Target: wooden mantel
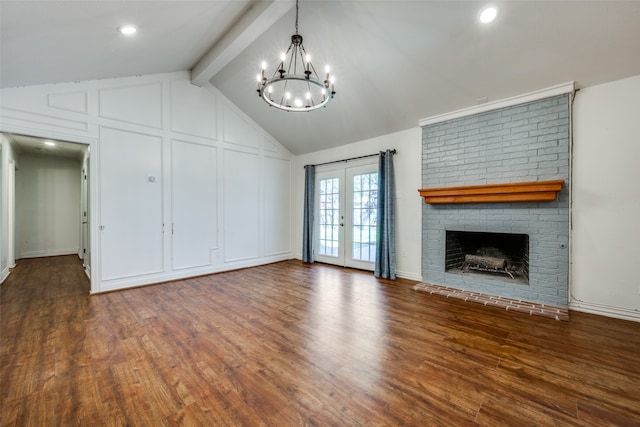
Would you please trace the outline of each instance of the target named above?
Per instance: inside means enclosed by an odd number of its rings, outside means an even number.
[[[418,190],[425,203],[432,204],[488,203],[519,202],[533,202],[552,201],[556,199],[556,195],[562,188],[565,180],[552,180],[550,181],[527,182],[479,185],[422,189]]]

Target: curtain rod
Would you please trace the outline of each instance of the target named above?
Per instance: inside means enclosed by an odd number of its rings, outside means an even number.
[[[355,157],[344,159],[332,161],[316,164],[312,165],[315,166],[320,166],[324,165],[337,163],[350,161],[355,160],[372,157],[377,156],[381,153],[374,153],[376,154],[372,154]],[[392,154],[396,154],[397,150],[392,148],[391,153]]]

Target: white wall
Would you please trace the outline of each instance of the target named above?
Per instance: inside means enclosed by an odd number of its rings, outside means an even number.
[[[13,266],[13,260],[10,259],[9,246],[9,241],[11,234],[9,228],[9,215],[10,179],[9,174],[15,160],[14,151],[11,143],[7,137],[0,133],[0,144],[2,147],[2,152],[0,158],[2,164],[0,182],[0,207],[1,211],[0,216],[0,284],[4,281],[9,274],[9,268]]]
[[[80,165],[79,160],[49,156],[36,156],[21,154],[19,158],[20,168],[16,173],[16,249],[17,259],[68,254],[74,254],[78,252],[80,218],[79,214],[80,198]]]
[[[634,77],[582,89],[576,95],[573,114],[574,143],[573,148],[573,224],[570,308],[627,319],[640,320],[640,276],[638,272],[640,232],[640,171],[640,75]]]
[[[304,191],[304,165],[320,163],[371,154],[388,149],[397,149],[397,153],[394,157],[394,167],[396,188],[397,266],[397,276],[421,281],[421,223],[422,201],[417,190],[421,188],[421,129],[417,127],[411,129],[358,142],[335,148],[297,156],[293,164],[293,202],[292,206],[294,243],[294,256],[300,260],[302,256],[302,219]]]
[[[92,292],[106,291],[267,263],[291,258],[291,167],[292,155],[212,86],[198,87],[190,84],[188,72],[174,73],[64,84],[5,89],[0,92],[0,131],[31,135],[91,144],[91,206],[90,219],[92,253],[91,258]]]

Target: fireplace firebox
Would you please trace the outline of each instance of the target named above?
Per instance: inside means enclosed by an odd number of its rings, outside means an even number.
[[[529,284],[529,236],[525,234],[457,231],[446,230],[445,271],[449,273],[490,275],[494,279],[507,281],[511,283]]]

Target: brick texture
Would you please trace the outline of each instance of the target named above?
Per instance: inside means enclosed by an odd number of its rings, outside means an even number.
[[[538,316],[565,321],[569,321],[569,313],[567,307],[558,307],[526,301],[488,295],[425,283],[419,283],[412,288],[415,290],[425,292],[435,295],[458,299],[487,306],[500,308],[515,312],[523,313],[532,316]]]
[[[423,205],[422,267],[423,281],[463,290],[566,307],[568,301],[569,185],[569,147],[570,107],[568,94],[429,125],[422,127],[422,188],[564,179],[565,185],[554,202],[447,205]],[[487,275],[446,273],[444,252],[446,230],[529,234],[529,285],[510,283],[508,278]]]

